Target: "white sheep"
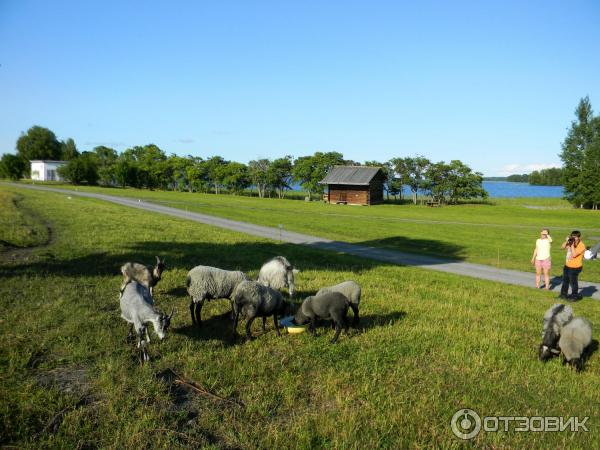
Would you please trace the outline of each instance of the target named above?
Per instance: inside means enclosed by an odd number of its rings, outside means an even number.
[[[294,295],[295,289],[294,275],[299,273],[285,257],[281,256],[277,256],[266,262],[260,269],[257,281],[261,284],[274,289],[279,290],[287,287],[291,299]]]
[[[174,313],[174,309],[170,315],[164,314],[156,309],[150,292],[146,287],[135,281],[131,281],[125,287],[120,296],[121,317],[126,321],[131,324],[138,337],[138,346],[141,350],[142,361],[148,361],[149,359],[146,346],[150,341],[147,329],[147,324],[152,323],[155,332],[161,341],[163,340],[170,325],[170,321]]]
[[[577,372],[581,372],[583,365],[582,352],[592,343],[592,325],[586,318],[577,317],[568,322],[562,329],[560,338],[558,344],[563,355],[563,362],[568,364],[575,368]]]
[[[342,294],[348,299],[350,308],[352,309],[354,317],[353,322],[353,327],[359,324],[359,307],[361,296],[361,288],[359,284],[351,280],[347,280],[336,285],[322,288],[317,292],[316,296],[331,292],[337,292]]]
[[[196,266],[188,272],[186,281],[187,291],[191,298],[190,309],[193,324],[201,325],[201,310],[205,300],[218,299],[226,298],[231,300],[235,288],[240,282],[248,280],[247,276],[241,271],[230,271],[208,266]]]
[[[563,326],[573,318],[573,311],[570,306],[562,304],[555,304],[549,309],[545,313],[543,321],[542,342],[539,349],[539,360],[546,361],[554,355],[558,355],[560,352],[558,344]]]

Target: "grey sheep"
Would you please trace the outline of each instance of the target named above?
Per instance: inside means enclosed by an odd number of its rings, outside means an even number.
[[[259,272],[258,279],[259,283],[277,290],[287,288],[291,299],[294,296],[295,288],[294,276],[300,271],[293,267],[291,263],[283,256],[277,256],[263,264]]]
[[[563,326],[573,318],[573,311],[570,306],[562,304],[555,304],[544,313],[542,338],[542,342],[539,349],[539,360],[546,361],[551,358],[551,357],[560,353],[558,342],[560,337]]]
[[[314,336],[316,321],[318,319],[333,320],[336,332],[330,343],[335,343],[339,337],[342,327],[348,335],[347,313],[349,306],[349,301],[344,295],[338,292],[330,292],[317,296],[310,296],[305,299],[295,315],[294,320],[296,324],[301,325],[310,322],[309,330]]]
[[[156,256],[156,265],[153,267],[134,262],[128,262],[121,267],[121,271],[124,277],[120,290],[122,292],[130,281],[136,281],[150,290],[150,294],[153,295],[153,287],[161,280],[161,276],[165,268],[165,261]]]
[[[130,324],[137,335],[138,339],[137,345],[141,352],[142,361],[148,361],[147,345],[150,341],[147,329],[149,322],[153,325],[155,333],[162,341],[166,336],[174,310],[168,315],[161,312],[156,309],[150,292],[145,286],[135,281],[130,281],[125,287],[120,296],[121,317]]]
[[[242,271],[230,271],[208,266],[196,266],[188,272],[186,283],[187,291],[191,298],[190,307],[190,311],[193,324],[201,325],[201,310],[205,300],[226,298],[231,300],[234,291],[236,287],[240,282],[248,280],[247,276]]]
[[[558,344],[563,355],[563,363],[568,364],[575,368],[578,373],[583,369],[583,361],[582,354],[587,347],[592,343],[592,325],[586,318],[577,317],[568,322],[562,329],[561,335]]]
[[[352,309],[354,317],[353,322],[353,327],[359,324],[359,307],[361,296],[361,288],[359,284],[351,280],[347,280],[336,285],[322,288],[317,292],[317,296],[330,292],[338,292],[344,295],[348,299],[350,308]]]
[[[243,281],[237,285],[232,296],[234,315],[233,335],[236,335],[238,321],[241,313],[245,315],[247,320],[245,328],[247,340],[252,338],[250,330],[252,323],[256,317],[262,317],[262,323],[263,331],[265,331],[266,317],[273,316],[274,323],[277,336],[280,336],[278,317],[281,317],[289,313],[291,309],[290,303],[286,302],[280,292],[276,290],[263,285],[255,281]]]

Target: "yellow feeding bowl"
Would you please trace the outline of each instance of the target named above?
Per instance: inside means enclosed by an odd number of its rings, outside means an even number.
[[[293,316],[289,316],[280,320],[280,325],[284,327],[288,334],[298,334],[302,333],[306,331],[306,326],[302,326],[296,325],[293,321]]]

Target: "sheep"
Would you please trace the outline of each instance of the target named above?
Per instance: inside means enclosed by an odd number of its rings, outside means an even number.
[[[255,281],[243,281],[237,285],[232,296],[234,314],[233,335],[235,338],[240,313],[244,313],[247,320],[245,329],[247,339],[252,339],[250,330],[253,320],[257,317],[262,317],[262,323],[263,333],[265,330],[265,326],[266,318],[272,315],[274,322],[277,336],[280,336],[278,318],[289,313],[291,309],[291,304],[283,299],[282,294],[278,291],[263,285]]]
[[[165,261],[156,256],[156,265],[153,267],[134,262],[128,262],[121,267],[121,271],[124,277],[120,290],[122,292],[130,281],[134,280],[141,284],[150,290],[150,295],[153,295],[153,288],[161,279],[161,275],[165,268]]]
[[[201,310],[205,300],[226,298],[230,299],[233,308],[232,295],[236,287],[240,282],[248,280],[247,276],[241,271],[230,271],[208,266],[196,266],[188,272],[186,283],[187,291],[191,298],[190,306],[189,307],[193,324],[201,325]]]
[[[169,316],[156,309],[151,295],[149,289],[136,281],[131,281],[125,287],[120,296],[121,317],[126,321],[131,324],[138,337],[138,342],[137,347],[141,349],[141,356],[142,362],[149,360],[147,349],[147,345],[150,341],[147,329],[148,323],[152,323],[155,332],[161,341],[164,339],[175,311],[174,308]]]
[[[361,288],[359,284],[353,281],[349,280],[333,286],[324,287],[319,290],[316,295],[318,296],[330,292],[338,292],[344,295],[348,299],[350,308],[352,309],[354,317],[353,322],[353,326],[357,326],[359,322],[359,305],[361,297]]]
[[[280,290],[284,288],[288,289],[290,300],[294,295],[295,291],[294,276],[295,274],[299,273],[285,257],[281,256],[277,256],[266,262],[260,269],[257,281],[261,284],[274,289]]]
[[[584,258],[587,260],[597,259],[600,252],[600,243],[598,243],[593,247],[588,247],[586,251],[584,253]]]
[[[563,357],[563,364],[568,364],[576,369],[577,373],[581,371],[583,366],[582,352],[592,343],[592,324],[585,318],[578,317],[573,319],[563,326],[558,345],[560,347]]]
[[[563,326],[573,318],[573,312],[571,306],[560,304],[556,304],[547,310],[544,316],[543,322],[542,343],[539,348],[539,359],[545,362],[553,356],[559,354],[558,342],[560,337]]]
[[[333,320],[336,332],[331,342],[335,344],[343,327],[348,335],[347,313],[349,306],[349,301],[344,295],[338,292],[329,292],[324,294],[315,296],[310,296],[305,299],[295,315],[294,322],[299,325],[303,325],[310,321],[309,331],[314,335],[315,331],[316,318],[328,320],[329,319]]]

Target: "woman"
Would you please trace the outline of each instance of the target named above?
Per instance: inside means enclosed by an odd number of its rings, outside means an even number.
[[[540,289],[540,281],[542,270],[544,275],[545,289],[549,291],[549,273],[551,266],[551,256],[550,251],[552,240],[549,234],[549,229],[542,229],[540,238],[536,240],[536,244],[530,264],[534,264],[536,269],[536,288]]]

